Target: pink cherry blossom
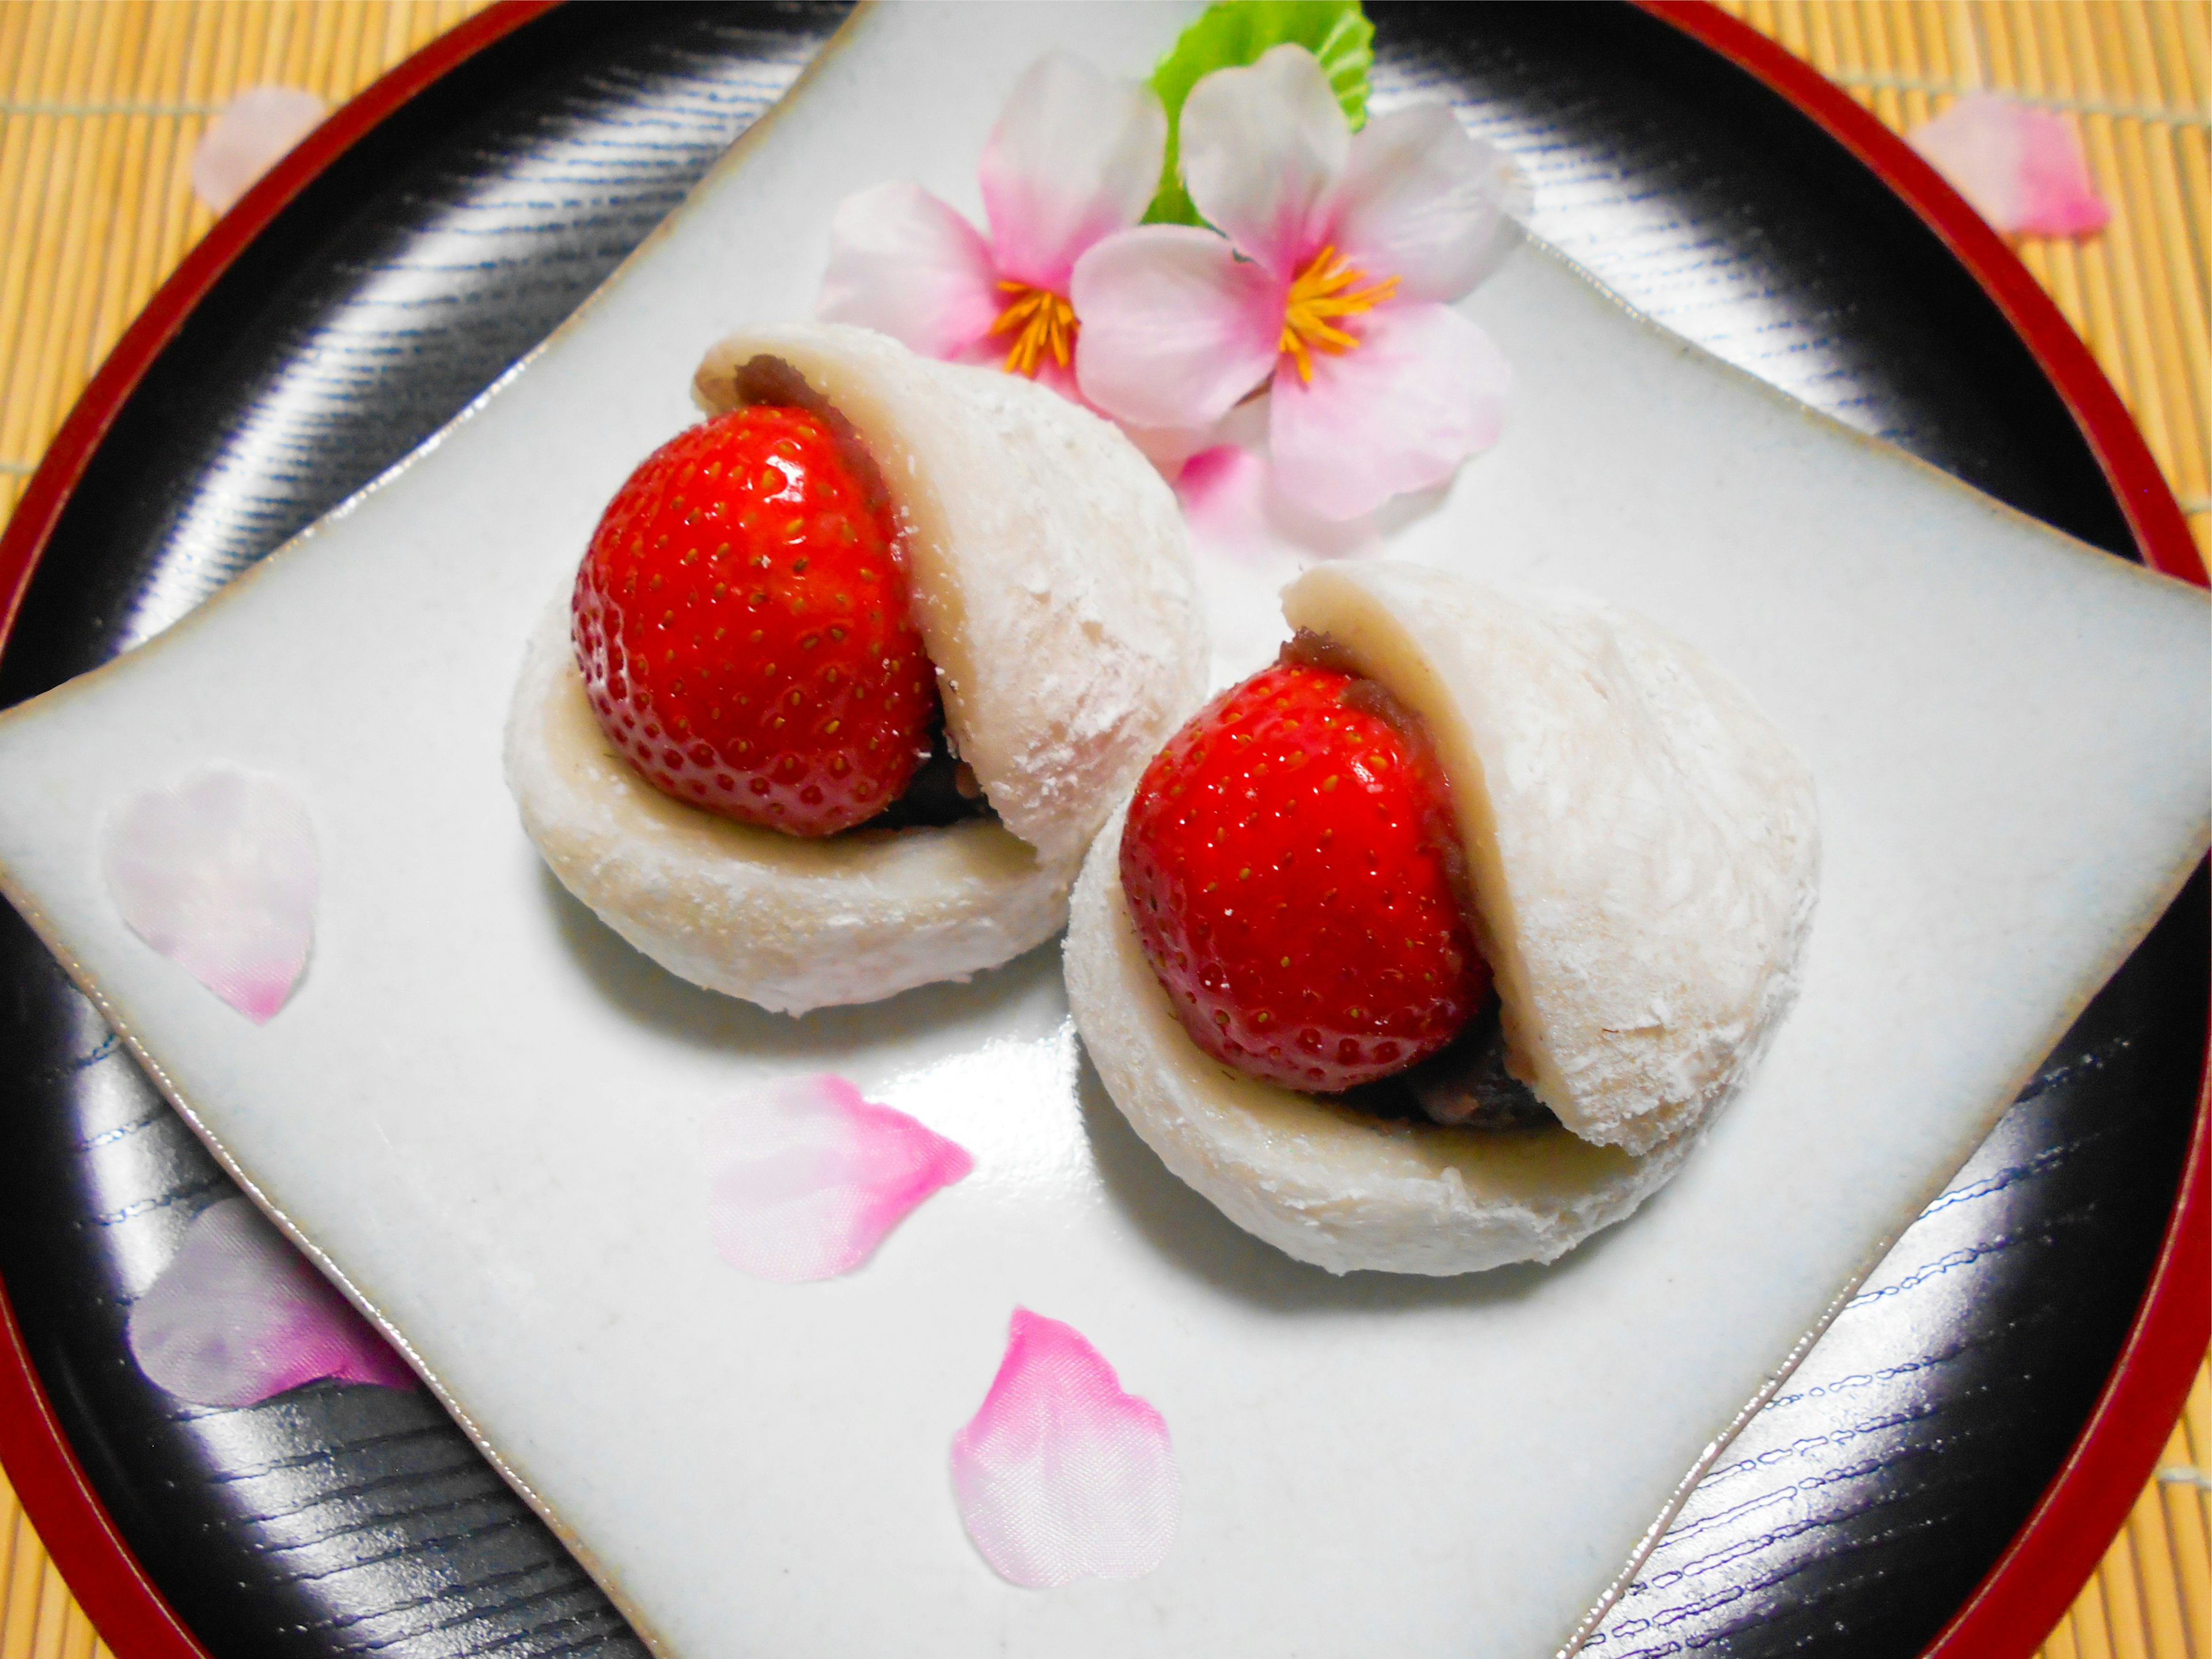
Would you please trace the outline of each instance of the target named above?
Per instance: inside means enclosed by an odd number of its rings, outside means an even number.
[[[2008,234],[2081,236],[2100,229],[2110,218],[2111,209],[2094,190],[2078,138],[2062,116],[2033,109],[1994,94],[1977,92],[1962,97],[1942,114],[1910,131],[1906,139],[1996,228]]]
[[[1346,520],[1370,511],[1393,494],[1433,486],[1498,436],[1510,371],[1480,328],[1449,307],[1493,269],[1519,234],[1509,213],[1519,187],[1510,162],[1465,131],[1441,104],[1419,104],[1377,118],[1355,136],[1312,54],[1286,44],[1248,67],[1216,71],[1196,85],[1183,106],[1180,138],[1186,185],[1196,209],[1225,235],[1193,227],[1146,226],[1109,236],[1077,261],[1070,297],[1083,324],[1076,368],[1081,391],[1097,407],[1133,427],[1205,430],[1259,386],[1270,391],[1269,441],[1279,488],[1323,517]]]
[[[902,1112],[865,1100],[853,1083],[833,1073],[787,1079],[726,1110],[708,1127],[706,1148],[710,1173],[710,1222],[716,1247],[726,1261],[754,1276],[784,1283],[810,1282],[842,1274],[861,1266],[904,1217],[936,1191],[968,1176],[974,1165],[968,1152]]]
[[[1024,1588],[1049,1588],[1086,1576],[1125,1579],[1143,1576],[1159,1565],[1173,1543],[1180,1517],[1180,1477],[1164,1422],[1152,1404],[1121,1389],[1115,1370],[1085,1338],[1067,1324],[1016,1308],[1004,1359],[981,1408],[955,1437],[951,1457],[956,1499],[963,1524],[981,1553],[1001,1577]]]
[[[251,1405],[321,1378],[408,1389],[416,1381],[404,1362],[243,1196],[213,1203],[191,1220],[175,1257],[131,1308],[126,1328],[127,1344],[145,1375],[167,1392],[197,1403],[231,1407]]]
[[[1018,82],[984,149],[978,176],[991,234],[987,239],[946,204],[912,183],[885,184],[848,197],[832,219],[830,259],[816,307],[817,318],[876,328],[927,356],[966,362],[999,362],[1007,371],[1031,375],[1076,397],[1072,365],[1078,322],[1069,301],[1070,276],[1079,257],[1104,236],[1137,223],[1158,184],[1167,123],[1156,94],[1142,83],[1110,78],[1073,55],[1054,52],[1032,65]]]
[[[1255,452],[1234,443],[1222,443],[1188,458],[1174,483],[1194,544],[1263,568],[1272,561],[1357,556],[1379,552],[1382,543],[1371,514],[1347,520],[1323,520],[1285,496],[1279,475]]]

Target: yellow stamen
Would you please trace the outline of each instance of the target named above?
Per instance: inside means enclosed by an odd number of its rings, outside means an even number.
[[[1324,246],[1296,276],[1290,289],[1279,350],[1292,356],[1303,382],[1312,379],[1311,349],[1339,354],[1361,343],[1356,337],[1334,325],[1330,319],[1364,312],[1393,296],[1400,279],[1395,276],[1361,289],[1353,288],[1365,275],[1339,258],[1334,246]]]
[[[1003,365],[1005,371],[1032,377],[1047,351],[1062,369],[1069,365],[1079,325],[1071,303],[1060,295],[1013,280],[1001,280],[998,285],[1000,290],[1014,296],[999,315],[991,331],[994,334],[1013,332],[1016,337]]]

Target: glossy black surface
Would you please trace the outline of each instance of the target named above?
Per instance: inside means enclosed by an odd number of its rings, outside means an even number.
[[[60,527],[0,668],[0,702],[20,701],[147,636],[410,449],[562,318],[794,74],[836,21],[836,8],[573,8],[532,24],[418,99],[297,201],[208,298],[114,428]],[[2204,1032],[2206,894],[2201,877],[1948,1192],[1909,1233],[1781,1393],[1718,1462],[1592,1641],[1597,1654],[1910,1656],[1923,1645],[2016,1527],[2081,1423],[2139,1294],[2180,1167]],[[191,1215],[231,1188],[11,912],[0,916],[0,1265],[43,1376],[93,1479],[164,1590],[216,1656],[635,1654],[642,1651],[594,1589],[423,1395],[322,1385],[241,1412],[181,1407],[139,1377],[120,1340],[126,1308],[166,1262]],[[2125,547],[2120,515],[2055,397],[1980,291],[1898,202],[1789,107],[1668,27],[1621,7],[1378,8],[1378,98],[1449,95],[1473,127],[1514,151],[1537,185],[1536,228],[1641,307],[1761,376],[2103,546]]]

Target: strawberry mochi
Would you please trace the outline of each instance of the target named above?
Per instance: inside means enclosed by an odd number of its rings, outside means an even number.
[[[1623,1218],[1676,1171],[1711,1116],[1744,1082],[1795,995],[1816,898],[1819,842],[1814,781],[1802,761],[1737,683],[1701,653],[1641,618],[1577,594],[1499,592],[1425,568],[1382,562],[1312,569],[1285,592],[1285,613],[1295,628],[1327,639],[1331,663],[1372,681],[1413,715],[1447,781],[1474,937],[1496,985],[1506,1067],[1558,1121],[1535,1127],[1489,1128],[1378,1119],[1341,1096],[1287,1088],[1194,1042],[1133,917],[1122,841],[1139,814],[1119,814],[1095,845],[1077,885],[1066,948],[1068,994],[1086,1045],[1115,1102],[1170,1169],[1242,1226],[1295,1256],[1340,1273],[1360,1267],[1443,1275],[1560,1255],[1597,1230]],[[1282,954],[1328,973],[1299,938],[1285,939]]]
[[[1016,374],[925,359],[878,333],[834,324],[793,323],[750,328],[714,346],[696,372],[694,397],[710,419],[756,405],[805,410],[866,460],[889,497],[887,509],[947,742],[990,810],[951,823],[890,830],[866,823],[805,837],[684,798],[693,782],[718,789],[726,767],[655,781],[608,732],[573,650],[571,598],[565,591],[530,641],[507,718],[505,772],[527,832],[557,878],[632,945],[686,980],[786,1012],[875,1000],[923,983],[963,979],[1042,943],[1065,923],[1069,892],[1088,843],[1152,751],[1201,698],[1208,653],[1183,527],[1170,489],[1117,428]],[[737,660],[757,646],[732,636]]]

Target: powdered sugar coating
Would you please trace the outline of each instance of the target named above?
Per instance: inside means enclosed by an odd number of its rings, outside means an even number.
[[[1164,1420],[1148,1401],[1122,1391],[1115,1369],[1070,1325],[1016,1308],[1004,1358],[980,1410],[954,1438],[951,1459],[956,1499],[963,1524],[980,1552],[1001,1577],[1024,1588],[1050,1588],[1085,1577],[1121,1579],[1139,1577],[1158,1567],[1173,1544],[1180,1517],[1180,1477]]]
[[[787,366],[854,428],[891,492],[905,531],[916,619],[938,672],[949,732],[1007,829],[1048,860],[1077,857],[1154,750],[1203,697],[1208,651],[1183,525],[1173,493],[1118,428],[1019,375],[925,359],[872,331],[831,324],[790,323],[753,327],[716,344],[694,383],[702,406],[717,413],[744,402],[744,371],[757,359]]]
[[[1074,872],[1111,802],[1203,694],[1208,653],[1181,518],[1170,490],[1112,426],[1019,377],[929,361],[868,330],[789,323],[735,335],[708,353],[696,386],[710,413],[737,407],[748,366],[767,362],[783,389],[850,423],[890,492],[905,532],[916,618],[937,669],[949,733],[999,816],[936,829],[854,832],[813,842],[717,817],[663,795],[608,750],[570,659],[566,595],[539,626],[519,678],[506,731],[506,775],[529,835],[562,883],[637,948],[686,980],[786,1012],[878,1000],[924,983],[963,979],[1042,942],[1062,925]]]
[[[784,1012],[878,1000],[925,983],[965,978],[1041,944],[1061,926],[1080,852],[1048,861],[998,823],[975,818],[939,829],[854,831],[807,841],[702,811],[661,793],[610,747],[590,706],[570,644],[566,592],[548,611],[528,646],[510,708],[505,745],[506,778],[530,838],[562,884],[637,949],[684,980]]]
[[[1579,594],[1501,592],[1419,566],[1380,563],[1310,570],[1285,592],[1285,613],[1293,626],[1330,634],[1358,666],[1424,719],[1449,780],[1472,872],[1478,932],[1497,977],[1511,1067],[1577,1136],[1641,1155],[1692,1130],[1741,1085],[1795,994],[1816,900],[1820,839],[1814,786],[1807,765],[1735,681],[1705,655],[1645,620]]]
[[[1696,1137],[1686,1133],[1640,1158],[1583,1141],[1562,1129],[1490,1131],[1376,1120],[1231,1070],[1192,1044],[1142,951],[1119,878],[1120,813],[1094,844],[1076,888],[1065,953],[1067,993],[1087,1049],[1115,1104],[1169,1169],[1242,1227],[1296,1258],[1340,1273],[1360,1268],[1445,1276],[1524,1261],[1553,1261],[1600,1229],[1626,1218],[1680,1166]]]
[[[126,1329],[128,1344],[145,1376],[167,1392],[202,1405],[246,1406],[322,1378],[398,1388],[413,1387],[415,1377],[398,1356],[243,1196],[212,1203],[191,1220],[175,1257],[131,1308]]]
[[[1743,1082],[1796,993],[1816,896],[1819,826],[1810,772],[1741,688],[1705,656],[1643,619],[1577,594],[1508,594],[1425,568],[1377,562],[1310,569],[1285,592],[1291,625],[1330,635],[1346,665],[1379,683],[1421,718],[1452,787],[1482,945],[1497,979],[1510,1066],[1561,1119],[1557,1129],[1484,1131],[1379,1120],[1231,1071],[1190,1043],[1139,945],[1118,877],[1119,815],[1096,842],[1077,885],[1066,953],[1069,999],[1091,1054],[1118,1107],[1173,1171],[1242,1226],[1295,1256],[1340,1273],[1359,1267],[1442,1275],[1557,1256],[1627,1215],[1675,1173],[1717,1107]]]
[[[811,1282],[848,1273],[864,1263],[896,1225],[933,1194],[970,1173],[974,1161],[964,1149],[894,1109],[866,1101],[854,1084],[833,1073],[785,1079],[718,1115],[708,1127],[705,1149],[710,1172],[709,1217],[716,1248],[726,1261],[757,1277],[784,1283]]]

